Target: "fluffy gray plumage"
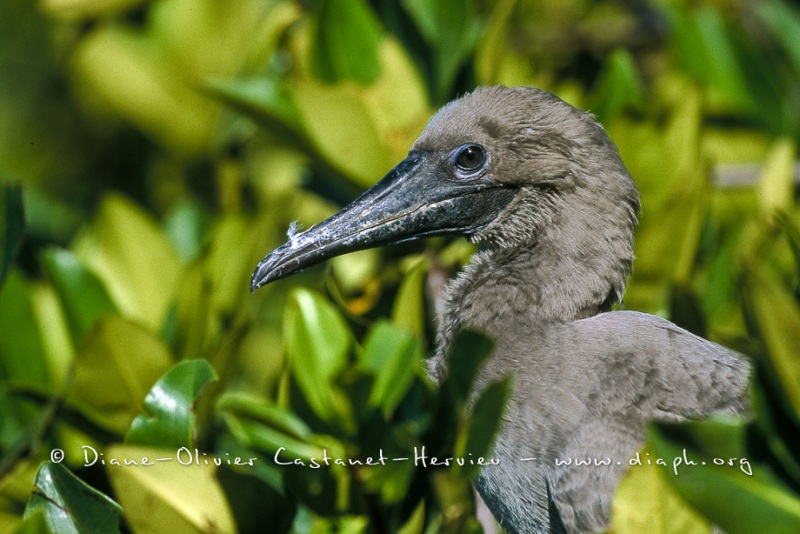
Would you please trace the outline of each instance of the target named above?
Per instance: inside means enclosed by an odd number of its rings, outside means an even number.
[[[649,420],[675,420],[744,412],[749,367],[735,352],[691,334],[660,317],[629,311],[609,311],[612,303],[621,299],[633,259],[633,237],[639,205],[637,191],[612,142],[591,116],[542,91],[531,88],[483,87],[445,107],[434,117],[413,148],[419,150],[441,150],[469,142],[483,144],[489,154],[488,171],[495,181],[517,184],[521,192],[490,226],[472,238],[482,246],[468,267],[448,285],[438,332],[438,351],[429,366],[435,380],[459,361],[444,358],[456,331],[465,326],[483,329],[496,339],[495,353],[478,379],[482,386],[511,373],[515,385],[493,455],[501,464],[484,469],[475,485],[500,524],[511,534],[559,531],[592,532],[607,529],[613,493],[631,458],[642,445],[644,423]],[[612,458],[610,467],[555,467],[555,458]]]

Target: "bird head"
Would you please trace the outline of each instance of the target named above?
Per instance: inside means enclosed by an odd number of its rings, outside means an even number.
[[[602,218],[623,216],[632,236],[638,204],[636,189],[608,136],[589,114],[576,109],[550,94],[530,87],[509,88],[499,86],[481,88],[446,105],[430,121],[406,157],[378,183],[332,217],[294,236],[259,262],[251,280],[251,290],[341,254],[428,236],[463,235],[489,248],[509,248],[534,245],[562,223],[575,221],[591,230],[595,214]]]

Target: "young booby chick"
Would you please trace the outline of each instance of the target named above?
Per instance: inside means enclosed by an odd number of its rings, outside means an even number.
[[[377,184],[337,214],[300,234],[264,258],[253,275],[252,290],[342,253],[433,235],[464,235],[479,244],[479,250],[465,270],[449,283],[444,295],[445,313],[439,318],[436,355],[430,361],[430,375],[437,380],[459,360],[447,361],[448,350],[458,329],[470,327],[485,331],[495,339],[495,351],[478,378],[481,388],[511,373],[513,390],[493,455],[501,464],[483,469],[474,484],[499,522],[509,533],[590,532],[607,529],[614,489],[643,442],[643,425],[650,420],[672,420],[745,412],[748,365],[735,352],[691,334],[659,317],[630,311],[610,311],[613,303],[621,301],[633,258],[633,239],[639,202],[636,187],[604,129],[590,116],[548,93],[529,87],[483,87],[447,105],[435,115],[405,158]],[[587,458],[612,461],[606,466],[556,466],[556,459]]]

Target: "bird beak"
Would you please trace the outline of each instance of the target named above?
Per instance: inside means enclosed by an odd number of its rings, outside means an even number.
[[[379,182],[335,215],[299,234],[290,236],[290,241],[266,256],[257,266],[251,279],[251,291],[271,282],[285,277],[341,254],[400,242],[426,236],[459,235],[472,235],[491,223],[516,194],[516,189],[505,187],[487,178],[459,181],[442,169],[447,167],[441,157],[432,152],[412,152]]]

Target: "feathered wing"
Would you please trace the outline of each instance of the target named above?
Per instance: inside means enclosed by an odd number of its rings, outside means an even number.
[[[560,516],[570,531],[598,531],[607,528],[612,497],[620,478],[627,470],[630,458],[642,447],[643,425],[650,420],[669,421],[701,418],[717,414],[745,414],[747,409],[746,393],[750,366],[738,353],[694,335],[661,318],[637,312],[611,312],[571,323],[575,336],[591,347],[593,339],[597,352],[590,363],[596,377],[595,388],[585,399],[584,417],[564,451],[566,458],[611,459],[609,467],[573,468],[555,468],[550,479]]]
[[[649,420],[672,421],[705,417],[714,414],[745,414],[749,366],[738,353],[694,335],[661,318],[640,312],[609,312],[573,322],[547,325],[535,331],[522,327],[498,342],[488,381],[508,373],[514,374],[514,388],[495,451],[502,465],[485,469],[476,485],[480,491],[483,484],[495,490],[512,480],[525,480],[528,486],[506,487],[500,500],[489,497],[487,503],[499,519],[530,518],[530,524],[503,524],[511,532],[550,532],[559,519],[568,532],[593,532],[607,529],[613,492],[633,457],[643,444],[643,426]],[[559,517],[554,520],[552,507],[542,503],[544,481]],[[589,460],[593,465],[574,465]],[[538,460],[522,462],[523,457]]]

